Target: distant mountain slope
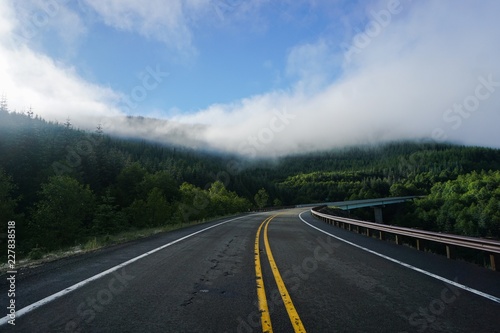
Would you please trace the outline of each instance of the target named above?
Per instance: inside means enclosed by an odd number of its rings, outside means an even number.
[[[476,200],[460,201],[461,212],[448,209],[449,216],[438,213],[445,190],[456,188],[447,182],[457,181],[463,189],[469,183],[495,185],[500,164],[500,150],[480,147],[469,147],[429,142],[396,142],[373,146],[361,146],[269,159],[247,159],[237,156],[184,148],[178,145],[166,145],[143,140],[119,138],[106,135],[100,127],[91,133],[71,128],[70,120],[64,124],[51,123],[28,114],[11,113],[0,109],[0,216],[3,220],[16,219],[20,221],[20,232],[24,232],[26,251],[37,245],[44,230],[62,228],[61,220],[80,221],[71,228],[74,235],[62,242],[67,245],[102,233],[206,218],[231,212],[242,211],[262,205],[288,205],[304,203],[418,194],[433,194],[424,206],[406,206],[406,210],[390,213],[396,223],[435,229],[422,207],[430,207],[441,220],[439,227],[459,233],[473,233],[481,235],[498,235],[496,224],[479,222],[489,219],[495,221],[496,196],[492,195],[494,201]],[[479,204],[487,208],[488,214],[482,214],[475,224],[484,223],[480,228],[460,222],[464,227],[453,227],[470,208],[471,215]],[[57,210],[59,206],[70,209],[67,216]],[[83,200],[85,209],[74,205]],[[482,176],[482,180],[469,175],[474,173]],[[74,199],[62,202],[62,197]]]

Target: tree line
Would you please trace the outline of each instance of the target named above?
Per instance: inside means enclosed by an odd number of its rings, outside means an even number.
[[[28,255],[32,249],[50,251],[82,243],[94,236],[115,234],[122,231],[163,226],[199,220],[247,211],[267,205],[267,199],[255,201],[254,196],[261,190],[267,193],[258,181],[250,179],[240,179],[237,175],[229,180],[218,175],[230,161],[229,157],[200,153],[179,147],[164,146],[139,140],[113,138],[104,134],[99,126],[94,133],[73,129],[69,120],[64,124],[52,123],[31,115],[0,110],[0,217],[2,221],[0,234],[5,234],[7,221],[16,220],[19,250],[21,254]],[[245,196],[240,195],[230,188],[238,188]]]
[[[277,206],[305,203],[421,194],[428,195],[425,199],[404,205],[392,215],[391,223],[475,236],[500,237],[499,218],[498,173],[500,169],[500,150],[429,142],[395,142],[382,145],[358,146],[272,159],[248,160],[235,156],[205,152],[142,140],[111,137],[98,125],[93,133],[74,129],[69,118],[64,124],[48,122],[30,113],[9,112],[3,104],[0,110],[0,218],[2,222],[0,234],[5,232],[7,221],[16,219],[20,250],[26,255],[34,248],[48,251],[78,244],[94,236],[205,219],[272,205]]]

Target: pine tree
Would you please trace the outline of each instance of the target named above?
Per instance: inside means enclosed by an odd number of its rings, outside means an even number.
[[[103,128],[101,124],[99,123],[97,127],[96,126],[96,130],[95,132],[98,136],[102,136],[103,134]]]
[[[2,95],[0,99],[0,109],[1,111],[5,111],[8,112],[8,106],[7,99],[5,94],[2,94]]]
[[[72,128],[72,125],[69,117],[65,120],[67,121],[63,124],[66,129],[68,130]]]
[[[33,114],[34,114],[31,106],[30,106],[27,112],[27,115],[29,119],[33,119]]]

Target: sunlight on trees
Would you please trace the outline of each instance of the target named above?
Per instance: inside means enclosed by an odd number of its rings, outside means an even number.
[[[267,192],[264,188],[261,188],[256,194],[254,197],[254,200],[258,208],[260,209],[264,208],[267,204],[269,199],[269,196]]]

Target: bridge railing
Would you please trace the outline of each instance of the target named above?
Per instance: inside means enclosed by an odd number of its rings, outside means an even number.
[[[452,246],[461,247],[484,251],[489,254],[490,266],[492,270],[500,270],[500,242],[493,240],[442,233],[387,225],[348,218],[340,217],[322,213],[318,211],[321,207],[316,207],[311,209],[311,214],[329,224],[349,230],[354,230],[360,233],[366,233],[367,236],[372,236],[372,233],[377,232],[379,239],[383,240],[386,233],[394,235],[397,244],[401,244],[403,236],[414,239],[416,248],[420,251],[421,247],[420,240],[425,240],[434,242],[444,244],[446,248],[447,257],[451,259],[452,253]]]

